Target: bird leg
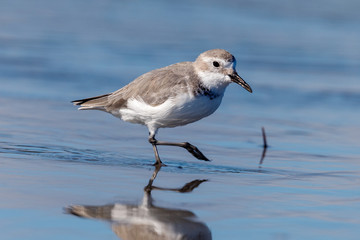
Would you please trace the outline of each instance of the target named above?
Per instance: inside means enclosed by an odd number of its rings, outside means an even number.
[[[155,156],[156,162],[152,165],[156,166],[160,166],[164,165],[160,159],[156,144],[155,142],[157,141],[152,137],[153,138],[149,138],[149,142],[152,144]]]
[[[155,154],[156,161],[158,161],[154,164],[158,164],[159,160],[161,164],[161,162],[157,151],[157,145],[176,146],[185,148],[186,150],[199,160],[210,161],[197,147],[187,142],[183,142],[179,143],[173,142],[159,141],[155,139],[155,136],[150,136],[149,139],[149,141],[153,146]]]

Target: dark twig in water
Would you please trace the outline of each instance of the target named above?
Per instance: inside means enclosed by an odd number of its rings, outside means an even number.
[[[262,131],[263,141],[264,144],[263,147],[266,148],[268,147],[266,138],[265,129],[266,128],[262,127]]]
[[[263,144],[263,150],[262,155],[260,160],[259,165],[262,165],[263,162],[265,157],[268,146],[265,132],[265,128],[263,126],[262,128]]]

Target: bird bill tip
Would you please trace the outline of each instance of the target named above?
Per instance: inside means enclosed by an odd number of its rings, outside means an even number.
[[[244,80],[236,73],[232,75],[230,75],[230,77],[232,81],[233,82],[241,86],[246,90],[251,93],[253,92],[252,89],[249,84],[246,83],[245,80]]]

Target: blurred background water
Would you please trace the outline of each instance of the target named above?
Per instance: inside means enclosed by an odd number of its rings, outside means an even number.
[[[79,112],[70,104],[71,100],[104,94],[118,89],[145,72],[181,61],[193,61],[201,52],[215,48],[225,48],[237,58],[237,70],[253,89],[253,94],[248,93],[238,86],[229,86],[220,108],[212,116],[185,127],[160,130],[158,138],[164,140],[189,141],[200,148],[213,162],[199,162],[182,149],[167,147],[158,148],[163,160],[168,166],[161,169],[155,183],[160,186],[171,188],[179,187],[195,179],[209,179],[191,193],[178,193],[157,190],[152,195],[157,206],[167,209],[182,209],[196,214],[199,220],[208,227],[214,239],[357,239],[359,235],[360,183],[359,145],[360,61],[359,1],[347,0],[279,1],[143,1],[89,0],[85,1],[1,0],[0,5],[0,217],[1,239],[118,239],[107,223],[76,218],[63,212],[63,207],[73,204],[101,206],[111,203],[139,204],[144,195],[143,190],[152,174],[154,158],[145,127],[122,122],[112,116],[96,111]],[[262,149],[261,126],[266,128],[269,147],[263,164],[259,166]]]

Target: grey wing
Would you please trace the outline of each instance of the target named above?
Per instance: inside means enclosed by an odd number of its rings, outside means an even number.
[[[163,103],[168,99],[174,96],[181,91],[189,91],[189,87],[194,87],[199,84],[199,79],[195,73],[195,71],[191,62],[182,62],[148,72],[142,75],[124,87],[112,93],[90,98],[82,99],[73,101],[74,104],[80,106],[79,110],[86,110],[93,109],[111,112],[120,108],[126,107],[127,100],[133,98],[141,98],[146,103],[153,106],[156,106]]]
[[[195,76],[193,67],[191,62],[184,62],[176,64],[163,68],[154,70],[139,77],[129,84],[108,96],[108,100],[109,104],[106,108],[112,109],[116,107],[120,107],[126,103],[127,99],[134,98],[141,98],[146,103],[150,105],[155,106],[163,103],[180,91],[188,91],[188,86],[199,80]]]

